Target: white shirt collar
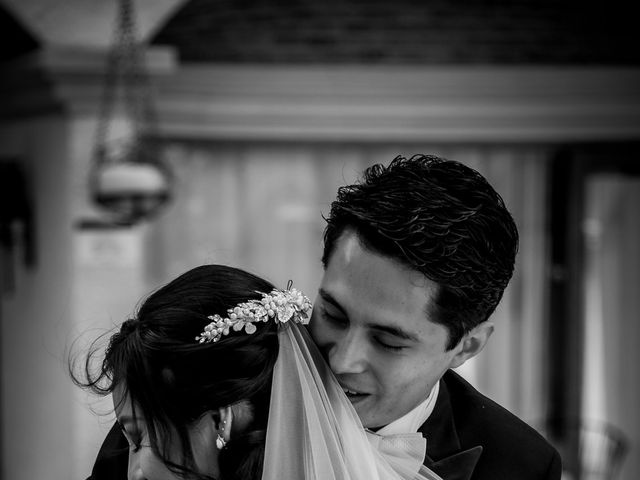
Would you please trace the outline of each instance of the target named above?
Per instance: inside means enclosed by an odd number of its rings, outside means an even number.
[[[388,435],[404,433],[416,433],[420,427],[429,417],[433,411],[439,392],[439,381],[434,386],[426,399],[413,409],[403,416],[385,426],[375,432],[380,435]]]

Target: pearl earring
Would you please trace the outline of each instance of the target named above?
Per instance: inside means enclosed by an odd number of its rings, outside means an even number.
[[[225,420],[221,423],[223,423],[222,427],[217,435],[216,442],[216,446],[218,450],[222,450],[226,445],[226,442],[221,433],[224,433],[224,428],[226,424],[226,420]]]

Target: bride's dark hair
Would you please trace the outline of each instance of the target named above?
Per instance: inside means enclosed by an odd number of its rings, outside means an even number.
[[[278,340],[275,322],[259,323],[254,334],[232,333],[213,343],[198,343],[195,338],[211,320],[207,317],[214,314],[226,316],[228,309],[254,298],[261,298],[260,292],[269,293],[274,287],[269,282],[243,270],[220,265],[205,265],[190,270],[151,294],[141,305],[135,318],[125,321],[118,332],[113,335],[97,369],[91,368],[99,351],[95,343],[84,360],[81,374],[72,373],[75,383],[101,395],[111,394],[116,385],[122,385],[133,404],[143,415],[152,448],[171,470],[181,475],[196,475],[193,452],[188,435],[188,426],[207,412],[244,400],[248,401],[252,412],[252,421],[239,435],[235,433],[220,453],[219,459],[221,476],[224,480],[241,479],[257,479],[261,477],[273,369],[278,353]],[[170,439],[177,440],[181,450],[178,462],[169,459]]]

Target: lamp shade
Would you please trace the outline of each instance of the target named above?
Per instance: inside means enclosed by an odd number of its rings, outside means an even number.
[[[129,149],[120,150],[118,157],[106,159],[101,155],[103,161],[99,162],[92,173],[91,194],[93,201],[100,207],[109,212],[117,223],[128,224],[133,224],[145,219],[152,218],[171,197],[172,183],[172,178],[163,163],[152,157],[158,154],[156,149],[145,152],[142,143]],[[145,161],[144,153],[150,157],[149,161]]]

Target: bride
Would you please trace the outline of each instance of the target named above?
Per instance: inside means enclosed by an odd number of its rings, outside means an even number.
[[[242,270],[220,265],[206,265],[192,269],[151,294],[141,305],[135,318],[126,320],[111,338],[103,356],[95,343],[84,359],[82,373],[73,373],[75,383],[100,395],[112,395],[117,422],[129,444],[126,467],[112,478],[135,480],[196,479],[243,480],[437,480],[441,478],[421,464],[427,442],[418,434],[406,435],[387,444],[377,435],[364,429],[351,404],[305,330],[311,310],[310,300],[294,288],[279,290],[265,280]]]

